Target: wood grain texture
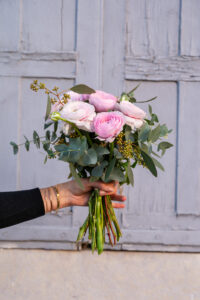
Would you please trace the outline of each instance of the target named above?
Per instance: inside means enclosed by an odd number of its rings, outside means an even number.
[[[179,0],[168,1],[162,0],[153,0],[149,1],[143,0],[127,0],[126,11],[127,20],[126,22],[127,30],[126,28],[127,36],[127,55],[140,56],[172,56],[177,55],[178,51],[178,28],[179,20],[178,16],[179,12]]]
[[[132,213],[132,223],[130,217],[127,221],[125,210],[123,210],[124,218],[124,226],[130,228],[131,226],[135,226],[134,220],[134,216],[143,216],[144,218],[148,215],[154,214],[154,215],[158,214],[159,219],[161,214],[174,215],[175,195],[175,146],[166,153],[161,162],[165,168],[165,172],[158,170],[158,177],[156,178],[146,169],[139,166],[134,170],[135,178],[135,188],[129,187],[128,206],[127,212]],[[166,123],[169,128],[173,129],[173,133],[171,133],[168,140],[175,145],[176,134],[175,130],[176,126],[176,99],[177,95],[175,83],[149,82],[134,82],[128,81],[126,85],[126,91],[131,90],[136,84],[141,83],[140,87],[136,90],[135,94],[137,101],[148,99],[157,95],[157,99],[151,103],[154,112],[159,115],[159,120],[162,124]],[[148,113],[148,104],[137,104]],[[152,226],[150,222],[147,222],[148,226]]]
[[[166,81],[200,81],[200,61],[199,57],[182,56],[166,57],[145,57],[141,56],[135,57],[131,56],[127,56],[125,60],[125,78],[129,80],[141,80]]]
[[[1,143],[0,150],[0,171],[1,169],[0,178],[0,191],[11,191],[16,189],[17,181],[17,156],[14,156],[12,148],[10,144],[11,139],[17,143],[18,135],[18,109],[19,105],[18,100],[19,93],[18,79],[14,78],[0,78],[0,88],[1,92],[0,103],[1,114],[0,121],[0,139]]]
[[[76,52],[56,52],[40,53],[32,52],[34,53],[18,52],[12,52],[14,53],[6,52],[2,52],[0,55],[0,76],[19,77],[47,77],[52,78],[50,77],[57,78],[75,78],[76,73]]]
[[[200,20],[199,16],[200,8],[200,1],[198,0],[182,0],[182,13],[181,17],[182,21],[181,26],[181,53],[182,55],[195,56],[200,56],[200,41],[199,37],[200,25]]]
[[[0,51],[15,51],[18,49],[20,34],[19,26],[20,18],[20,4],[19,0],[9,0],[5,1],[0,1]]]
[[[187,214],[200,215],[200,203],[199,199],[200,191],[200,171],[199,167],[200,157],[200,131],[199,122],[200,100],[200,83],[194,83],[180,83],[180,105],[179,110],[180,114],[179,119],[179,145],[178,168],[178,201],[177,206],[178,214]]]

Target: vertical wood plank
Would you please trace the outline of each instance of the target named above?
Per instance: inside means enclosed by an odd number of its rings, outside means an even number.
[[[102,7],[103,9],[102,0],[95,1],[91,0],[78,0],[78,9],[77,32],[77,49],[78,53],[77,70],[77,77],[76,79],[77,83],[83,82],[91,86],[96,89],[99,88],[101,81],[101,62],[102,51],[101,53],[102,45],[102,20],[103,14]]]
[[[0,191],[11,191],[16,189],[17,177],[16,179],[17,169],[16,171],[17,165],[17,155],[14,156],[10,142],[12,140],[17,143],[18,123],[17,125],[18,111],[18,78],[4,78],[0,77],[0,91],[1,89],[0,106],[1,113],[0,122],[0,139],[1,143],[0,150],[0,171],[1,169],[0,178]]]
[[[199,121],[200,101],[200,82],[187,82],[180,82],[180,102],[179,133],[179,146],[178,169],[178,199],[177,208],[178,214],[191,214],[200,215],[200,203],[199,199],[200,191],[200,133]]]
[[[67,51],[74,50],[76,31],[75,33],[76,27],[76,2],[75,0],[71,1],[72,0],[62,0],[61,5],[61,33],[62,37],[61,44],[61,50]]]
[[[198,0],[182,0],[182,11],[181,38],[181,54],[184,55],[195,56],[199,56],[200,54],[200,41],[199,37],[200,25],[200,1]]]
[[[143,0],[127,0],[126,14],[127,16],[127,55],[142,56],[170,56],[177,55],[178,49],[178,44],[179,4],[179,0],[170,1],[160,0],[153,0],[149,1]]]
[[[124,73],[125,39],[126,38],[125,31],[125,1],[113,0],[109,1],[105,1],[104,5],[103,42],[103,51],[102,70],[103,68],[102,77],[102,86],[104,90],[113,93],[118,96],[121,94],[123,88],[124,78]]]
[[[19,0],[8,0],[6,1],[0,1],[0,51],[17,51],[18,47],[19,37],[19,23],[20,9]]]
[[[54,1],[42,0],[44,1],[36,0],[24,0],[23,3],[23,50],[26,51],[44,52],[57,51],[61,50],[61,0]]]
[[[103,42],[102,38],[103,30],[103,0],[91,1],[93,0],[79,0],[78,3],[77,28],[77,49],[78,54],[77,67],[77,72],[76,83],[83,83],[88,85],[95,89],[99,89],[102,84],[102,52]],[[73,226],[81,226],[88,213],[88,208],[78,207],[73,207]]]
[[[130,187],[129,196],[128,211],[133,214],[133,220],[135,215],[149,215],[154,213],[161,214],[165,214],[174,215],[175,186],[175,161],[176,117],[176,84],[171,82],[170,83],[152,82],[141,82],[140,86],[135,93],[136,97],[138,101],[150,98],[154,96],[158,96],[158,99],[151,103],[154,112],[159,115],[159,120],[162,124],[166,123],[169,128],[173,129],[173,133],[171,133],[168,140],[175,146],[170,149],[160,161],[163,165],[165,169],[165,173],[158,169],[158,177],[156,178],[146,169],[145,169],[138,165],[134,172],[135,176],[135,184],[134,188]],[[127,81],[127,91],[131,90],[139,82],[133,82]],[[148,104],[136,104],[139,106],[147,112],[148,112]]]

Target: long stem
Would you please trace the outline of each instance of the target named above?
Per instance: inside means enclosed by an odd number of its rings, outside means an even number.
[[[106,213],[108,217],[109,224],[113,235],[114,240],[114,244],[116,244],[116,233],[115,233],[111,222],[109,213],[108,208],[106,196],[105,197],[105,203],[106,209]]]

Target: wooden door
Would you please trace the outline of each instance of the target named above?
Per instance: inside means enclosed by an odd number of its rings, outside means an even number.
[[[200,4],[199,0],[176,0],[172,1],[156,0],[112,0],[108,1],[100,0],[60,0],[54,1],[42,0],[1,0],[0,5],[0,85],[1,89],[0,104],[2,114],[0,119],[1,129],[1,153],[0,160],[1,174],[0,187],[2,191],[46,186],[65,181],[68,174],[68,167],[61,162],[51,161],[43,165],[44,156],[32,147],[31,154],[21,150],[17,157],[13,156],[9,143],[11,139],[20,142],[24,135],[31,136],[33,127],[41,133],[46,100],[43,95],[35,94],[29,89],[30,83],[35,77],[51,86],[57,85],[64,89],[81,82],[117,95],[123,91],[127,91],[140,82],[140,86],[136,92],[137,100],[158,96],[152,107],[160,116],[160,122],[166,122],[173,131],[170,140],[175,146],[166,155],[163,161],[165,173],[159,172],[157,180],[141,167],[135,171],[135,188],[125,187],[127,198],[126,209],[116,211],[124,235],[115,249],[157,251],[200,251],[200,207],[199,194],[200,184],[199,169],[200,157],[199,152],[200,144],[198,114],[200,110],[200,44],[198,35],[200,26],[199,16]],[[37,219],[0,230],[0,247],[24,247],[62,249],[76,249],[75,241],[79,228],[87,213],[87,208],[74,207],[60,210],[58,214],[51,213]],[[146,105],[141,105],[142,109],[147,109]]]

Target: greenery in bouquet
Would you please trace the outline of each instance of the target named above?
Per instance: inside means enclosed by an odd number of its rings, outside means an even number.
[[[102,91],[96,91],[85,85],[77,85],[66,91],[59,91],[59,87],[55,87],[51,90],[46,88],[45,84],[34,80],[31,86],[32,91],[44,90],[48,97],[44,126],[45,134],[42,138],[35,130],[31,141],[25,136],[25,143],[18,145],[12,141],[11,143],[15,155],[20,145],[24,145],[28,152],[32,141],[39,149],[41,146],[46,153],[44,164],[49,159],[56,158],[69,164],[70,173],[68,178],[72,177],[82,186],[81,178],[88,178],[92,181],[102,180],[104,182],[117,181],[121,185],[125,184],[134,186],[134,180],[133,169],[139,165],[149,170],[153,176],[157,177],[157,168],[165,171],[159,160],[172,145],[166,139],[171,131],[167,128],[166,124],[160,124],[158,117],[152,110],[151,104],[148,106],[149,110],[149,115],[135,104],[137,102],[149,102],[155,100],[156,97],[145,101],[137,101],[134,94],[139,85],[127,93],[122,93],[120,97],[116,97]],[[110,196],[100,196],[98,190],[94,189],[89,200],[89,213],[78,234],[77,241],[82,240],[88,229],[89,233],[88,238],[91,242],[92,251],[97,250],[99,255],[103,250],[107,234],[109,242],[113,247],[122,235],[112,204]]]

